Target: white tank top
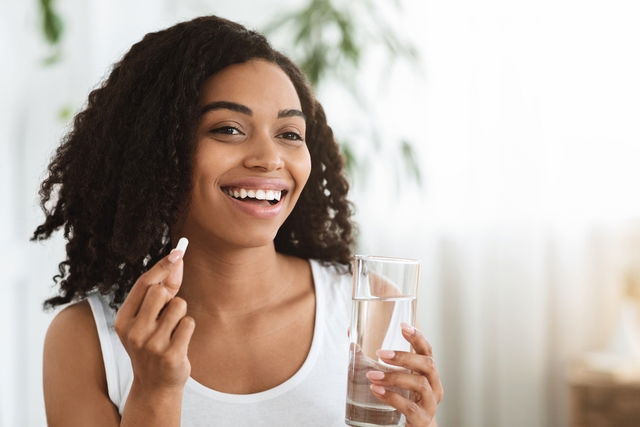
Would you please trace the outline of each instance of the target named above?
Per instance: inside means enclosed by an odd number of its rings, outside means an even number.
[[[351,275],[339,272],[336,268],[321,265],[318,261],[310,260],[315,289],[316,307],[314,333],[310,350],[303,364],[295,374],[283,383],[269,390],[252,394],[235,394],[223,393],[204,386],[190,377],[186,383],[183,397],[181,427],[210,427],[275,426],[279,427],[300,426],[314,426],[323,427],[344,426],[349,341],[347,335],[351,305]],[[133,372],[129,357],[113,327],[115,313],[109,306],[109,298],[96,292],[88,297],[97,328],[106,374],[109,397],[122,415],[133,378]]]

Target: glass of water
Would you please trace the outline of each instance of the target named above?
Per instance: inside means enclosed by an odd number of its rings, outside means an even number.
[[[369,387],[370,383],[365,374],[372,369],[384,372],[397,371],[406,369],[384,363],[375,353],[380,349],[403,351],[411,351],[410,345],[401,334],[401,323],[415,324],[417,288],[419,283],[420,265],[418,260],[373,256],[356,255],[353,260],[353,284],[349,366],[345,422],[352,426],[403,426],[405,422],[404,416],[393,407],[385,404],[374,396]],[[410,397],[408,391],[391,388],[388,390]]]

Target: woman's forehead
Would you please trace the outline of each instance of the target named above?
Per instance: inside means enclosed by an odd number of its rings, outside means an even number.
[[[284,109],[301,108],[300,100],[293,84],[287,74],[276,64],[263,60],[255,59],[246,62],[229,66],[208,78],[202,86],[200,104],[202,106],[215,102],[224,101],[239,103],[253,108]]]

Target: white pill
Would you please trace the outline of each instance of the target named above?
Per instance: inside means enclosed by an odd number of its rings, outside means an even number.
[[[180,238],[177,245],[175,249],[178,250],[182,250],[180,251],[186,252],[187,247],[189,243],[188,239],[184,237]]]

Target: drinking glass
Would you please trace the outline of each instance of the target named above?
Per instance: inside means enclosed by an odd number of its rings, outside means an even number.
[[[420,265],[417,260],[374,256],[356,255],[352,262],[353,276],[352,312],[350,334],[350,351],[345,423],[352,426],[404,426],[405,417],[395,408],[380,401],[372,394],[366,374],[370,369],[384,372],[403,371],[407,369],[384,363],[376,354],[377,349],[384,349],[402,351],[411,351],[410,345],[402,335],[400,323],[415,324],[416,301],[420,270]],[[409,391],[393,388],[387,388],[409,398]]]

